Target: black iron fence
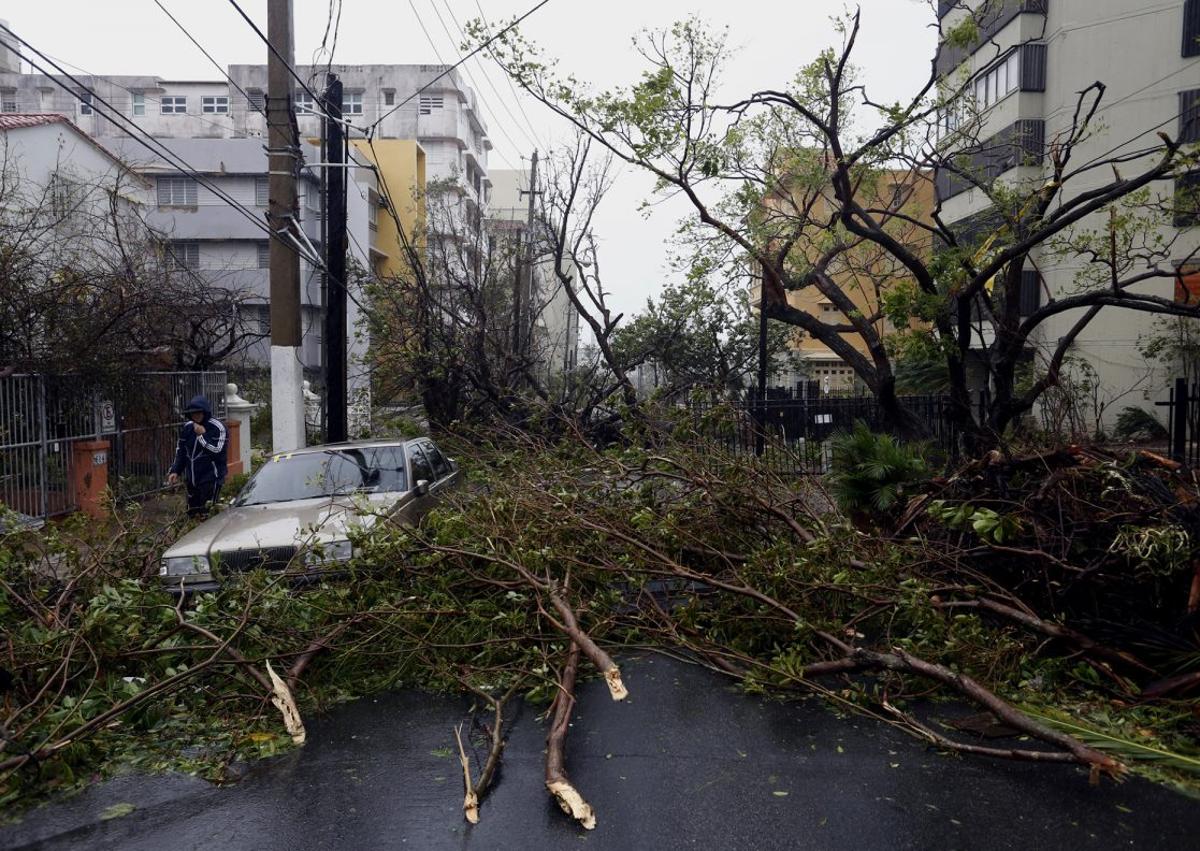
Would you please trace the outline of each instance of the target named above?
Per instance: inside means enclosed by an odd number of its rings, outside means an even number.
[[[1168,419],[1169,441],[1172,458],[1193,468],[1200,467],[1200,381],[1189,382],[1184,378],[1177,378],[1170,392],[1169,401],[1157,403],[1170,409],[1170,415]]]
[[[729,446],[736,454],[757,455],[762,463],[780,473],[801,475],[827,473],[832,463],[832,439],[838,434],[852,430],[856,422],[864,422],[872,431],[889,431],[889,424],[880,405],[873,396],[847,396],[812,394],[807,387],[796,390],[769,390],[765,399],[753,397],[730,405],[693,401],[691,406],[697,430]],[[901,404],[923,427],[931,451],[946,458],[954,457],[958,452],[959,432],[948,413],[949,397],[942,395],[911,395],[900,397]]]

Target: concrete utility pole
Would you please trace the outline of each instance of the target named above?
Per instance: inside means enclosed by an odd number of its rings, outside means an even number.
[[[302,335],[300,311],[300,262],[291,233],[298,216],[296,180],[299,163],[299,145],[292,114],[292,84],[289,66],[294,64],[292,0],[268,0],[268,40],[272,49],[268,49],[268,83],[267,104],[269,180],[268,224],[274,236],[269,243],[269,258],[273,450],[281,452],[303,447],[306,440],[303,389],[303,368],[300,358]]]
[[[341,122],[343,106],[343,86],[335,74],[329,74],[324,103],[327,117],[324,121],[326,158],[326,216],[327,238],[325,248],[327,278],[324,332],[326,403],[325,442],[341,442],[348,440],[347,359],[347,315],[346,268],[347,234],[346,193],[348,177],[345,165],[346,146],[344,129]]]
[[[533,275],[534,229],[536,196],[541,194],[537,189],[538,151],[532,153],[531,161],[529,190],[521,190],[520,194],[529,196],[525,247],[523,267],[515,276],[514,285],[514,314],[513,347],[515,357],[519,360],[525,356],[525,346],[532,333],[533,316],[532,307],[534,273]],[[525,303],[529,303],[529,323],[524,322]]]

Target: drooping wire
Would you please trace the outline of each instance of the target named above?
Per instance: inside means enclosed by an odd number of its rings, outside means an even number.
[[[502,29],[491,36],[464,56],[453,65],[446,68],[393,107],[384,113],[368,127],[368,135],[373,136],[378,126],[388,117],[406,105],[434,84],[499,39],[550,2],[550,0],[541,0],[537,4],[515,19]]]

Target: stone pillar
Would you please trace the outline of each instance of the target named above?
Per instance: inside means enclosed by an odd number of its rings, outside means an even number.
[[[82,440],[71,443],[71,461],[70,482],[75,502],[79,510],[94,518],[102,519],[108,516],[104,498],[108,485],[108,452],[111,444],[106,440]]]
[[[227,417],[230,427],[237,423],[238,439],[238,453],[236,459],[231,445],[229,456],[230,475],[234,474],[233,465],[235,461],[240,464],[239,472],[251,472],[251,454],[252,442],[251,421],[253,412],[257,405],[239,397],[237,384],[226,384],[226,403]],[[231,427],[231,439],[233,430]]]

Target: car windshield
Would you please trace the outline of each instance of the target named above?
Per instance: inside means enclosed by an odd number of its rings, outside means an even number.
[[[246,486],[237,500],[236,505],[252,505],[324,497],[357,492],[400,492],[408,490],[403,448],[399,446],[385,447],[331,449],[326,451],[276,455],[270,459]]]

